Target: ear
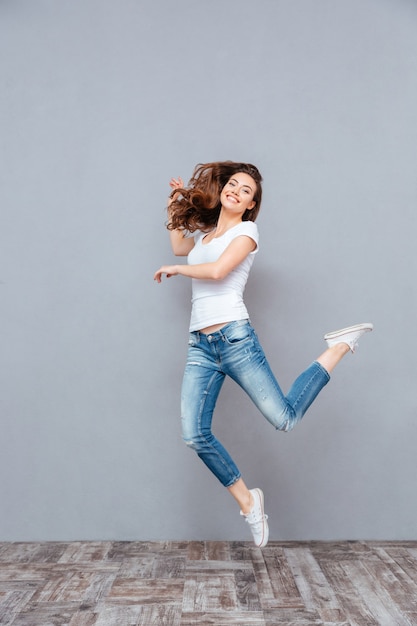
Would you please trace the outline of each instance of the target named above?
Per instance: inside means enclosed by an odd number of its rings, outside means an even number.
[[[256,207],[256,202],[254,201],[253,200],[251,204],[248,208],[248,210],[251,210]]]

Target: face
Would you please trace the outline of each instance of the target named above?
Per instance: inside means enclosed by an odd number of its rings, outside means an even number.
[[[250,175],[240,171],[239,173],[233,174],[222,190],[220,197],[221,203],[224,208],[243,215],[246,210],[251,209],[255,206],[254,196],[256,192],[256,183]]]

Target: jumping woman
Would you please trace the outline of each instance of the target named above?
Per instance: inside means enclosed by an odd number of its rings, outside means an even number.
[[[227,451],[212,433],[212,418],[217,399],[226,375],[231,377],[247,393],[264,417],[278,430],[289,431],[297,424],[330,378],[330,373],[346,354],[354,351],[360,336],[374,327],[371,323],[360,324],[326,334],[327,349],[303,372],[298,376],[285,396],[272,372],[251,323],[242,296],[259,243],[258,229],[255,222],[261,206],[262,178],[257,168],[250,164],[227,161],[197,165],[187,186],[180,177],[171,179],[167,226],[173,251],[176,256],[188,257],[188,264],[162,265],[153,277],[159,284],[163,277],[182,275],[192,279],[192,304],[188,353],[181,393],[181,413],[183,438],[237,501],[241,514],[249,524],[256,547],[267,545],[269,533],[263,493],[260,488],[248,489],[237,466]]]

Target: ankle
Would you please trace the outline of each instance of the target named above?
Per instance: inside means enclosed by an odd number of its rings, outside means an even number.
[[[329,348],[329,349],[334,351],[335,353],[343,356],[351,351],[349,344],[342,341]]]
[[[245,515],[249,514],[252,510],[254,506],[254,499],[252,495],[249,491],[247,496],[241,506],[242,513]]]

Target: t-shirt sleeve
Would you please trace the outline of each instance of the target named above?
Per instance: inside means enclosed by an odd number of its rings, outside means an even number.
[[[253,239],[256,244],[256,248],[249,254],[256,254],[259,248],[259,233],[257,225],[251,221],[245,221],[240,224],[238,230],[237,228],[235,236],[245,235]]]

